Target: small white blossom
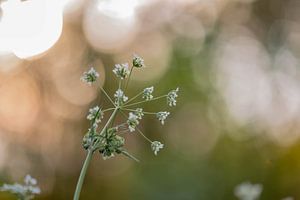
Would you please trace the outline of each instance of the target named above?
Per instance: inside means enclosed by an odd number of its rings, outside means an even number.
[[[41,191],[39,187],[35,185],[37,184],[37,183],[36,179],[32,178],[30,175],[26,175],[26,176],[24,179],[24,185],[18,183],[10,184],[4,184],[1,188],[0,186],[0,191],[6,191],[16,195],[20,198],[23,199],[28,200],[33,199],[36,194],[40,194]]]
[[[164,122],[170,113],[165,111],[163,112],[158,112],[156,115],[156,116],[163,126],[164,124]]]
[[[164,145],[158,141],[154,141],[151,143],[151,147],[154,152],[155,155],[157,155],[157,154],[160,150],[161,149],[165,146]]]
[[[176,99],[178,96],[178,94],[177,94],[179,90],[179,88],[175,88],[177,89],[170,91],[167,95],[167,102],[169,106],[176,106],[176,101],[177,103]]]
[[[143,110],[142,108],[137,108],[134,112],[134,113],[138,118],[140,121],[144,115]]]
[[[130,111],[129,116],[127,122],[130,133],[131,132],[135,131],[136,127],[139,123],[138,118],[139,120],[139,117],[133,113],[131,112]]]
[[[88,84],[89,85],[90,85],[94,82],[96,81],[99,76],[99,74],[93,67],[88,71],[83,73],[82,78],[81,76],[80,80]]]
[[[234,194],[241,200],[255,200],[259,198],[263,188],[261,184],[252,184],[249,182],[245,182],[235,187]]]
[[[125,96],[124,92],[120,89],[118,89],[115,93],[114,98],[115,96],[115,102],[117,105],[121,105],[122,104],[128,100],[128,98],[129,97]]]
[[[124,79],[127,78],[130,72],[129,70],[128,63],[124,63],[126,64],[116,64],[114,69],[113,70],[113,71],[116,75],[118,78]]]
[[[133,66],[137,68],[145,67],[144,60],[136,54],[134,54],[133,57]]]
[[[145,88],[143,91],[143,96],[142,97],[147,100],[147,101],[152,99],[153,97],[152,92],[153,94],[154,88],[152,85],[151,87]]]
[[[99,106],[95,106],[95,107],[89,109],[89,114],[87,115],[87,119],[91,121],[94,120],[95,124],[100,123],[102,119],[104,114],[100,107]]]

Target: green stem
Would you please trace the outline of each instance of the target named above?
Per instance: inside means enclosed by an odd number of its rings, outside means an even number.
[[[87,169],[91,161],[92,156],[94,151],[94,149],[89,149],[84,163],[78,180],[73,200],[79,200],[80,194],[84,180],[84,179],[86,175]],[[107,128],[110,124],[114,118],[117,113],[117,112],[119,109],[120,108],[115,108],[114,111],[100,133],[101,136],[104,132],[105,132]]]
[[[76,189],[75,191],[73,200],[79,200],[80,194],[84,180],[84,179],[86,175],[87,169],[90,163],[92,156],[93,152],[90,150],[88,150],[88,154],[87,155],[81,171],[77,184]]]

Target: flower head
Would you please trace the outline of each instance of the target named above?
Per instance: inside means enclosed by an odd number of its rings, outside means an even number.
[[[234,191],[235,195],[241,200],[254,200],[258,199],[261,193],[263,188],[261,184],[252,184],[249,182],[244,182],[237,186]]]
[[[153,97],[152,92],[153,94],[154,88],[152,85],[151,87],[145,88],[143,91],[143,96],[142,97],[147,100],[147,101],[152,99]]]
[[[130,111],[129,116],[127,122],[130,133],[131,132],[135,131],[136,127],[139,123],[139,119],[138,121],[139,117],[137,115],[131,112]]]
[[[127,98],[129,97],[125,96],[124,92],[120,89],[118,89],[115,93],[114,98],[115,96],[115,102],[117,105],[121,105],[129,99]]]
[[[5,191],[10,192],[13,194],[14,194],[22,199],[24,199],[28,200],[33,199],[36,194],[40,194],[41,191],[39,187],[35,185],[37,184],[37,183],[36,179],[32,178],[30,175],[26,175],[24,179],[24,185],[18,183],[10,184],[4,184],[1,188],[0,186],[0,191]]]
[[[133,68],[134,67],[138,68],[145,67],[144,60],[140,57],[138,55],[134,54],[133,57],[133,62],[132,60],[133,64]]]
[[[154,152],[155,155],[157,155],[157,154],[160,150],[161,149],[165,146],[164,145],[158,141],[154,141],[151,143],[151,147]]]
[[[95,106],[95,107],[89,109],[89,114],[87,115],[87,119],[91,121],[94,120],[94,123],[98,124],[99,123],[100,123],[102,119],[104,114],[100,107],[99,106]]]
[[[156,113],[156,116],[163,126],[164,124],[164,122],[170,113],[165,111],[164,112],[160,112]]]
[[[128,65],[128,63],[124,63],[126,64],[116,64],[114,69],[113,70],[113,71],[117,77],[123,79],[127,78],[130,72],[128,68],[129,68]]]
[[[175,88],[177,89],[170,91],[167,95],[167,102],[169,106],[176,106],[176,101],[177,103],[176,99],[178,96],[178,94],[177,94],[179,90],[179,88]]]
[[[94,82],[96,81],[99,76],[99,74],[93,67],[88,71],[83,73],[82,78],[81,76],[80,80],[88,84],[89,85],[90,85]]]

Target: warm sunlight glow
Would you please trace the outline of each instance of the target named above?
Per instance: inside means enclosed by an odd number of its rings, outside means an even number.
[[[28,58],[42,53],[49,49],[58,39],[61,34],[63,22],[62,19],[62,7],[58,0],[45,1],[47,0],[32,0],[28,1],[10,0],[2,4],[3,12],[3,17],[0,23],[0,42],[1,44],[0,51],[10,51],[20,58]]]

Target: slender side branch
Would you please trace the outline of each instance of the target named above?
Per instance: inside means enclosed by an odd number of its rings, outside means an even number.
[[[147,137],[146,137],[140,129],[136,127],[136,129],[140,135],[144,137],[145,139],[151,143],[153,142]]]
[[[148,100],[146,100],[134,103],[127,105],[122,106],[125,107],[123,108],[128,107],[140,104],[153,101],[156,100],[167,97],[167,95],[163,95],[163,96],[156,97],[152,99]]]
[[[129,74],[128,79],[125,86],[124,91],[125,93],[128,86],[132,72],[134,68],[134,66],[132,66]]]
[[[125,104],[122,105],[124,106],[131,102],[141,95],[142,93],[143,95],[143,91],[142,91],[130,99],[129,98],[129,102],[128,100]]]
[[[109,100],[112,104],[116,107],[115,103],[113,101],[103,88],[101,86],[101,90]]]

